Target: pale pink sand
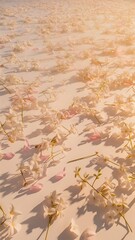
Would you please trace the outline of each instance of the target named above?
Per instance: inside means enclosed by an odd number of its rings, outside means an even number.
[[[43,216],[43,202],[45,197],[55,190],[68,202],[68,206],[63,212],[63,216],[53,223],[49,231],[48,240],[82,240],[81,234],[87,228],[97,233],[91,240],[116,239],[135,240],[134,221],[134,200],[132,203],[134,188],[130,191],[124,190],[129,208],[125,215],[134,233],[127,233],[124,220],[120,218],[120,224],[115,224],[110,228],[101,217],[104,212],[98,213],[94,206],[83,209],[86,203],[85,195],[89,195],[90,190],[89,185],[78,194],[80,190],[74,177],[74,169],[78,166],[82,168],[82,173],[88,172],[92,177],[100,166],[94,164],[95,157],[69,163],[66,162],[74,159],[93,154],[97,151],[101,154],[109,155],[118,163],[124,162],[128,154],[120,149],[127,143],[124,137],[119,141],[110,137],[116,131],[113,125],[122,121],[135,123],[134,85],[135,49],[135,1],[84,0],[38,1],[31,0],[27,1],[3,0],[0,3],[0,78],[8,88],[12,91],[11,96],[2,86],[0,90],[0,97],[1,123],[5,119],[4,114],[8,112],[11,105],[11,97],[18,86],[22,89],[26,85],[35,81],[40,83],[37,87],[38,92],[34,93],[39,109],[32,108],[24,113],[24,134],[31,146],[39,144],[44,137],[50,141],[60,129],[65,136],[68,132],[62,126],[70,129],[70,124],[75,125],[76,129],[75,133],[71,133],[64,141],[68,150],[62,159],[54,166],[47,168],[47,176],[43,177],[38,181],[39,185],[35,186],[22,187],[22,179],[20,175],[16,175],[17,165],[24,159],[31,159],[35,151],[34,147],[23,154],[21,150],[26,142],[21,140],[11,143],[1,134],[1,152],[10,154],[0,161],[0,200],[7,209],[11,203],[23,214],[17,218],[22,227],[20,232],[13,236],[13,240],[40,240],[45,239],[45,229],[47,222]],[[111,165],[104,167],[101,176],[95,186],[99,187],[107,178],[112,177],[117,185],[120,177]],[[56,111],[66,111],[72,104],[74,100],[78,105],[78,109],[70,109],[70,117],[55,127],[54,123]],[[79,230],[79,235],[75,237],[69,230],[69,225],[73,217]],[[47,111],[44,116],[48,113],[52,113],[52,119],[43,119],[41,108],[41,101],[45,101]],[[134,162],[129,163],[129,171],[134,172]],[[100,119],[101,125],[93,115],[93,111],[96,111],[96,116]],[[7,239],[5,233],[1,232],[1,240]],[[89,115],[85,109],[83,112],[83,106],[87,106]],[[135,126],[133,126],[133,144],[134,140]],[[14,84],[19,78],[22,82]],[[107,105],[116,103],[117,107]],[[60,151],[61,144],[55,148]],[[122,192],[118,189],[119,197]],[[130,103],[128,96],[132,98]],[[12,153],[16,154],[12,159]],[[122,98],[125,104],[121,103]],[[34,193],[37,189],[41,190]]]

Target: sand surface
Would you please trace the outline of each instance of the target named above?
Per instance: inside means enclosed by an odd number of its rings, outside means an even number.
[[[106,240],[135,240],[135,223],[134,219],[135,211],[134,199],[135,185],[135,66],[135,1],[117,0],[102,0],[41,0],[37,1],[31,0],[0,0],[0,134],[0,222],[1,226],[0,240],[10,240],[9,232],[13,234],[12,239],[17,240],[74,240]],[[55,191],[59,194],[54,205],[50,200],[54,213],[47,211],[49,197]],[[48,213],[54,217],[48,232],[48,238],[45,239],[49,220]],[[16,213],[11,211],[12,204],[21,214],[16,217]],[[86,234],[85,229],[89,229]]]

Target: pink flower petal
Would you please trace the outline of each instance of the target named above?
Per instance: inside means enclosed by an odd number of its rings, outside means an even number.
[[[38,48],[39,47],[31,49],[34,51],[36,51],[41,50]]]
[[[49,155],[43,155],[41,152],[40,157],[41,161],[45,162],[49,159]]]
[[[93,231],[91,231],[88,227],[82,234],[81,237],[82,240],[92,240],[93,239],[94,240],[96,235],[97,234]]]
[[[37,183],[32,185],[31,185],[29,189],[31,192],[36,192],[40,191],[43,187],[43,184],[39,183]]]
[[[15,155],[14,153],[10,152],[11,153],[7,153],[3,154],[3,158],[6,160],[8,160],[12,159]]]
[[[78,115],[78,110],[76,109],[72,109],[72,108],[68,110],[69,114],[72,116],[76,115],[77,113]]]
[[[26,137],[24,146],[22,150],[25,151],[27,151],[31,149],[30,145],[27,138]]]
[[[65,167],[62,171],[55,175],[55,179],[58,181],[62,179],[62,178],[66,176]]]
[[[89,138],[91,141],[95,141],[101,139],[101,137],[100,133],[96,133],[92,134]]]

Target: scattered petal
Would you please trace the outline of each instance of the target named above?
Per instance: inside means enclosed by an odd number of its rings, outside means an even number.
[[[55,176],[56,181],[57,180],[61,180],[62,178],[66,176],[65,168],[63,168],[63,170],[57,174]]]
[[[35,51],[37,51],[41,50],[37,47],[36,47],[31,50]]]
[[[21,225],[13,219],[12,220],[8,220],[7,219],[6,224],[8,227],[8,236],[11,237],[16,233],[20,231],[21,229]]]
[[[34,184],[28,189],[32,192],[37,192],[41,190],[43,188],[43,184],[39,183],[35,183],[37,184]]]
[[[72,237],[78,237],[80,234],[79,228],[77,224],[76,224],[74,219],[72,217],[71,222],[69,228],[70,233],[74,236]]]
[[[11,206],[10,213],[10,217],[16,219],[17,216],[23,214],[21,212],[16,210],[13,204]]]
[[[25,151],[29,151],[27,150],[31,149],[30,145],[27,138],[26,137],[24,146],[22,150]]]
[[[93,133],[89,138],[89,140],[94,141],[101,139],[101,137],[100,133],[96,132],[98,133]]]
[[[93,231],[92,231],[88,228],[85,230],[84,231],[81,236],[81,239],[84,240],[93,240],[91,239],[95,240],[92,238],[97,234]]]
[[[8,160],[12,159],[15,155],[14,153],[10,152],[11,153],[7,153],[3,154],[3,158],[6,160]]]
[[[49,159],[49,155],[43,155],[41,152],[40,156],[40,160],[44,162],[45,162]]]

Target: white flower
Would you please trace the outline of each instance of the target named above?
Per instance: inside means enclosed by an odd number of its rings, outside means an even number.
[[[107,204],[107,200],[105,199],[99,194],[92,189],[88,197],[88,204],[93,205],[100,207],[103,206],[104,208]]]
[[[24,161],[26,162],[21,162],[23,163],[16,165],[18,166],[17,170],[21,171],[28,172],[30,169],[28,161]]]
[[[13,235],[21,230],[21,225],[13,218],[14,219],[7,220],[5,223],[5,224],[8,228],[8,234],[9,236],[13,236]]]
[[[11,107],[9,110],[9,113],[5,114],[6,118],[6,126],[8,124],[10,126],[14,126],[16,123],[17,114],[16,113]]]
[[[110,207],[109,211],[107,211],[103,216],[103,220],[104,218],[105,222],[107,225],[108,226],[110,227],[111,226],[115,223],[116,217],[118,216],[118,212],[114,209],[111,209]]]
[[[80,233],[78,225],[76,224],[74,219],[72,217],[71,222],[69,228],[69,230],[73,236],[74,237],[76,237],[80,235]]]
[[[14,206],[12,205],[14,204],[12,204],[9,210],[6,210],[2,208],[4,207],[0,207],[0,218],[1,224],[4,228],[6,232],[7,229],[7,233],[9,237],[12,237],[15,233],[20,231],[21,227],[21,226],[17,221],[17,216],[21,214],[19,211],[15,210]]]
[[[30,163],[30,172],[31,172],[34,179],[37,179],[43,176],[44,169],[43,168],[41,164],[40,164],[36,161],[32,160]],[[45,167],[45,164],[44,165]]]
[[[103,166],[109,163],[107,162],[110,162],[110,160],[113,164],[113,158],[111,156],[107,155],[106,155],[100,154],[102,155],[98,155],[97,162],[99,165],[103,165]]]
[[[3,157],[3,154],[0,148],[0,161]]]
[[[84,231],[81,236],[81,239],[84,240],[91,240],[91,238],[94,239],[92,237],[96,235],[97,234],[93,231],[92,231],[88,228],[85,230]]]
[[[42,142],[41,143],[36,145],[35,148],[39,150],[40,151],[47,150],[49,146],[49,144],[47,140],[46,139],[42,139]]]
[[[45,205],[43,206],[44,212],[44,217],[49,216],[51,216],[53,221],[59,216],[61,216],[63,211],[66,207],[67,205],[65,201],[64,201],[62,197],[58,196],[60,195],[55,192],[57,191],[53,191],[50,196],[45,197]]]
[[[11,208],[9,213],[12,220],[13,218],[14,220],[18,217],[16,216],[23,214],[19,211],[17,211],[13,205],[12,203]]]
[[[117,198],[114,198],[113,204],[115,204],[117,211],[122,213],[126,212],[124,211],[130,208],[129,207],[126,201],[127,199],[128,198],[123,195],[125,194],[121,194],[121,197]]]
[[[129,179],[128,174],[123,172],[122,176],[120,176],[119,181],[120,183],[120,187],[124,189],[131,190],[132,188],[132,182],[130,182],[130,177]]]

